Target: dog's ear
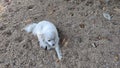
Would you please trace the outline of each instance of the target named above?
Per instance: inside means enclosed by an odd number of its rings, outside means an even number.
[[[56,36],[56,32],[52,33],[54,34],[54,39],[55,39],[57,35]]]

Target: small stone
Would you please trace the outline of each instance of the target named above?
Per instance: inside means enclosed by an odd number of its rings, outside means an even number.
[[[105,18],[109,20],[111,20],[111,17],[109,13],[103,13],[104,18]]]

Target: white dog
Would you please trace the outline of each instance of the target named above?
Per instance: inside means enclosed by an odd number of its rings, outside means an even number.
[[[55,48],[56,51],[59,59],[60,61],[62,57],[61,51],[59,45],[59,39],[57,30],[55,26],[55,25],[48,21],[42,21],[38,23],[39,24],[35,23],[31,24],[25,27],[24,30],[28,32],[28,33],[32,32],[32,34],[36,35],[38,38],[40,47],[45,48],[43,49],[48,50],[52,48]]]

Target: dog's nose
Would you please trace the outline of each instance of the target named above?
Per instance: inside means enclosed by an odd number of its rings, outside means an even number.
[[[54,46],[56,44],[51,45]]]
[[[46,45],[45,50],[47,50],[47,46]]]

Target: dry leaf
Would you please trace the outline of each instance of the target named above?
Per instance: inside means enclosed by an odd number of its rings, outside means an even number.
[[[51,15],[56,11],[54,10],[53,10],[49,12],[49,15]]]
[[[0,3],[0,12],[1,12],[6,8],[4,7],[3,7]]]
[[[117,54],[114,58],[115,61],[118,61],[119,60],[119,56]]]
[[[106,7],[101,8],[105,11],[106,9]]]
[[[66,47],[67,47],[69,40],[70,39],[64,38],[62,41],[62,45]]]
[[[62,44],[64,44],[66,40],[65,37],[62,41]]]
[[[82,28],[85,28],[85,24],[80,24],[78,25]]]
[[[114,10],[119,13],[120,13],[120,9],[119,8],[115,8]]]
[[[58,59],[55,61],[58,63],[61,61]]]
[[[51,11],[50,10],[49,15],[53,14],[53,11]]]
[[[32,21],[31,19],[28,19],[23,22],[28,23]]]
[[[68,44],[68,41],[66,41],[64,45],[66,48]]]

